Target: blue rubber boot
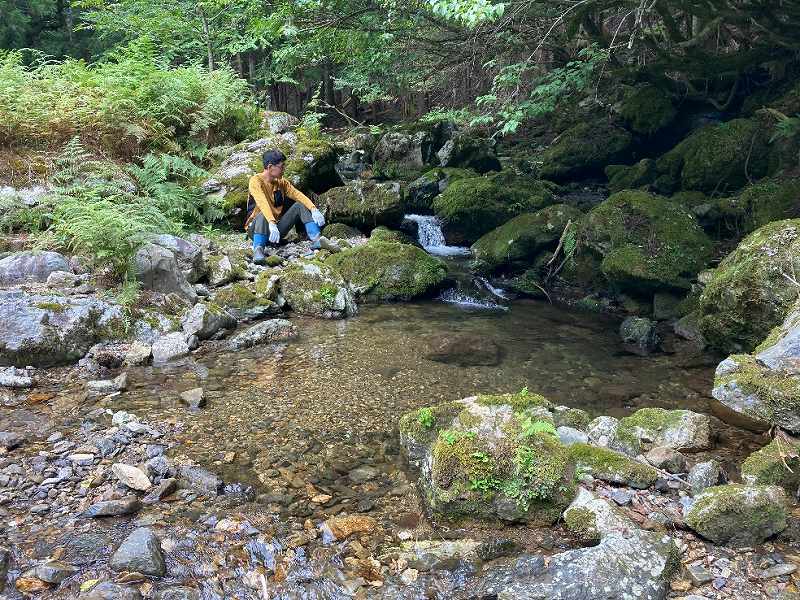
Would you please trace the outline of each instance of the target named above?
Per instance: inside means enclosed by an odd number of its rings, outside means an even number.
[[[265,248],[268,238],[265,234],[253,234],[253,262],[256,264],[262,265],[266,262]]]
[[[319,240],[321,235],[321,231],[319,227],[315,222],[312,221],[304,224],[308,237],[312,242],[311,248],[316,250],[321,248]]]

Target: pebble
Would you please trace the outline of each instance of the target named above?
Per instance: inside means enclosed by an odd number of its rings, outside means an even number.
[[[43,504],[35,504],[30,508],[30,512],[34,514],[42,514],[48,512],[50,509],[50,505],[41,503]]]
[[[85,466],[93,464],[95,458],[93,454],[79,453],[68,455],[68,459],[75,464]]]
[[[633,492],[629,490],[621,489],[616,489],[612,491],[610,497],[615,503],[620,506],[624,506],[628,505],[631,501],[633,496]]]
[[[139,491],[148,491],[152,486],[150,479],[139,468],[122,463],[115,463],[111,468],[112,472],[122,484],[131,489]]]
[[[13,432],[7,432],[3,431],[5,432],[0,432],[0,447],[1,447],[7,450],[11,450],[16,448],[23,444],[25,438],[21,435],[17,433]]]
[[[700,586],[713,580],[714,578],[713,574],[701,563],[694,563],[686,565],[686,569],[695,586]]]
[[[760,577],[762,579],[767,579],[784,576],[794,573],[798,569],[796,564],[782,563],[776,565],[761,572]]]
[[[142,505],[140,501],[134,497],[123,499],[97,502],[84,511],[83,516],[89,518],[125,515],[134,513],[141,509]]]

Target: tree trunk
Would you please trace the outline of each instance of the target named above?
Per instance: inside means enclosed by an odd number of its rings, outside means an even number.
[[[207,51],[208,67],[209,71],[213,71],[215,68],[213,53],[210,35],[210,30],[207,18],[202,8],[203,7],[198,7],[198,11],[201,18]]]

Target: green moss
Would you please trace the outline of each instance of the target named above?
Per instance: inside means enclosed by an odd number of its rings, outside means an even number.
[[[698,303],[699,325],[702,333],[711,345],[727,352],[751,351],[778,325],[782,322],[797,296],[796,288],[786,284],[785,274],[800,272],[800,220],[787,220],[771,223],[760,228],[743,240],[736,249],[721,262],[703,291]]]
[[[327,208],[329,218],[332,222],[341,223],[358,229],[367,232],[378,226],[397,227],[401,222],[404,214],[402,196],[388,184],[384,185],[373,182],[356,182],[345,186],[335,187],[326,191],[320,198],[319,205]]]
[[[699,495],[686,516],[686,524],[703,536],[718,544],[729,544],[735,546],[750,546],[760,543],[786,527],[786,510],[785,499],[770,492],[778,488],[754,487],[736,484],[729,484],[708,488]]]
[[[597,527],[596,516],[592,510],[582,507],[575,507],[568,510],[564,513],[564,522],[568,530],[579,538],[584,543],[593,543],[600,540],[600,533]]]
[[[638,191],[625,191],[613,195],[586,215],[580,227],[580,252],[588,251],[601,259],[602,272],[611,283],[635,291],[655,291],[659,289],[684,289],[689,287],[689,279],[706,266],[711,254],[711,242],[687,210],[661,197]]]
[[[783,438],[777,437],[771,441],[768,445],[753,453],[745,460],[741,467],[741,472],[743,480],[750,484],[767,485],[777,485],[783,488],[790,494],[794,495],[800,487],[800,444],[792,443]]]
[[[719,200],[716,205],[722,218],[735,224],[734,229],[738,232],[749,233],[768,223],[783,219],[800,217],[800,179],[794,178],[789,180],[773,179],[765,180],[746,187],[737,195]]]
[[[766,123],[758,118],[736,119],[725,123],[711,124],[696,131],[657,161],[658,172],[671,178],[675,188],[702,191],[708,193],[739,189],[750,179],[757,179],[767,174],[769,163],[768,141],[771,134]]]
[[[651,159],[643,159],[632,166],[620,165],[610,165],[605,168],[605,174],[609,181],[609,189],[612,193],[628,189],[633,189],[645,187],[652,183],[656,177],[655,166],[655,162]]]
[[[432,443],[441,428],[449,426],[457,414],[458,415],[465,410],[463,404],[456,402],[450,402],[432,406],[426,407],[404,414],[401,418],[398,426],[401,434],[408,436],[418,443]],[[432,427],[426,427],[419,419],[420,411],[430,411],[432,419]]]
[[[313,135],[302,129],[298,129],[298,142],[295,148],[291,151],[287,148],[282,150],[287,156],[285,172],[285,177],[301,190],[320,193],[329,188],[336,185],[341,185],[341,181],[335,171],[335,167],[338,157],[335,144],[331,138],[323,135]],[[259,167],[258,172],[263,168]]]
[[[400,243],[415,245],[414,240],[409,236],[401,231],[393,230],[383,227],[377,227],[370,233],[370,241],[376,241]]]
[[[215,292],[213,298],[215,303],[226,308],[234,308],[246,310],[263,304],[263,302],[257,294],[246,285],[241,283],[235,283]]]
[[[574,496],[576,488],[573,476],[574,472],[574,463],[568,450],[553,436],[547,433],[538,433],[526,438],[525,443],[518,446],[514,462],[514,469],[510,477],[501,483],[500,487],[507,496],[514,499],[521,508],[527,511],[537,501],[552,501],[563,510]]]
[[[585,411],[581,409],[567,408],[564,410],[558,410],[558,406],[554,412],[554,423],[557,427],[564,426],[570,427],[582,431],[586,431],[591,420],[590,415]]]
[[[544,178],[558,181],[601,173],[606,165],[615,163],[625,159],[633,140],[630,133],[603,120],[592,120],[582,122],[563,132],[551,146],[540,155],[541,165],[538,173]]]
[[[665,128],[675,119],[677,112],[670,97],[669,93],[653,85],[644,85],[634,89],[631,93],[627,94],[620,107],[620,113],[627,124],[634,132],[645,135],[652,135]]]
[[[470,244],[516,215],[539,210],[555,202],[554,187],[550,184],[528,176],[521,176],[511,172],[500,172],[487,177],[476,177],[459,179],[450,183],[445,191],[435,198],[432,205],[434,211],[443,222],[448,236],[462,243]]]
[[[322,233],[329,238],[345,239],[357,237],[362,237],[363,235],[360,231],[348,225],[341,223],[332,223],[325,226]]]
[[[447,274],[444,264],[417,247],[407,244],[370,240],[369,243],[344,250],[331,256],[326,263],[336,268],[357,291],[369,300],[378,301],[408,300],[432,293],[441,285]]]
[[[575,459],[578,469],[586,471],[594,477],[608,482],[628,485],[631,487],[643,489],[653,484],[658,478],[658,472],[650,466],[631,459],[620,453],[604,448],[596,447],[581,443],[577,443],[568,447],[571,456]]]
[[[800,378],[784,371],[769,369],[761,365],[757,358],[751,355],[733,355],[728,358],[738,365],[735,369],[715,378],[714,388],[725,386],[735,386],[746,396],[754,396],[758,401],[748,401],[743,409],[749,416],[761,421],[780,424],[785,420],[794,422],[800,409]]]
[[[40,302],[34,304],[35,307],[43,310],[60,314],[66,311],[66,305],[56,302]]]
[[[484,406],[510,405],[515,413],[521,413],[534,408],[542,407],[548,409],[553,409],[553,404],[543,396],[533,393],[524,391],[516,394],[478,395],[475,402]]]
[[[688,412],[683,410],[669,410],[654,407],[639,409],[631,415],[620,420],[620,428],[627,429],[633,429],[640,428],[645,430],[658,432],[679,425],[682,421],[682,417]]]
[[[548,247],[554,247],[560,238],[568,222],[577,223],[583,214],[579,210],[564,204],[556,204],[543,209],[535,213],[526,213],[518,216],[481,237],[472,247],[474,255],[482,270],[493,271],[501,267],[512,269],[531,264],[538,253]]]

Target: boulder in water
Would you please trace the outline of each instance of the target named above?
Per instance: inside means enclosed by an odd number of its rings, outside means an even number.
[[[357,305],[349,286],[334,264],[324,264],[311,261],[297,261],[289,265],[280,275],[280,294],[285,300],[286,306],[296,313],[327,319],[339,319],[354,316],[357,312]],[[343,255],[346,251],[333,255],[333,258]]]
[[[462,516],[492,518],[513,522],[553,523],[573,498],[575,491],[574,477],[575,465],[566,447],[557,438],[549,410],[553,405],[541,396],[526,392],[514,395],[480,396],[406,413],[400,420],[401,441],[410,463],[420,469],[419,483],[425,500],[432,511],[451,517]]]
[[[447,270],[443,263],[419,248],[408,244],[370,240],[368,243],[344,250],[331,256],[326,262],[342,275],[355,292],[369,301],[387,301],[406,300],[431,294],[439,288],[446,278]]]
[[[623,343],[623,347],[630,352],[642,356],[646,356],[656,351],[660,342],[656,329],[656,324],[648,319],[639,317],[632,316],[625,319],[621,325],[619,333]]]
[[[768,445],[753,453],[745,460],[741,467],[742,480],[751,485],[777,485],[781,487],[791,496],[795,496],[800,488],[800,442],[781,435],[772,440]]]
[[[349,183],[345,186],[330,189],[320,196],[318,203],[320,210],[326,210],[329,221],[345,224],[367,232],[380,225],[392,228],[396,228],[402,220],[403,216],[402,192],[398,183],[393,182],[383,183],[358,180]]]
[[[271,319],[259,323],[239,333],[228,342],[229,349],[236,351],[260,345],[283,341],[296,337],[297,329],[290,321],[283,319]]]
[[[470,169],[450,168],[437,168],[427,172],[409,184],[404,201],[405,212],[427,214],[431,212],[433,199],[445,190],[451,182],[460,179],[477,176],[477,172]]]

